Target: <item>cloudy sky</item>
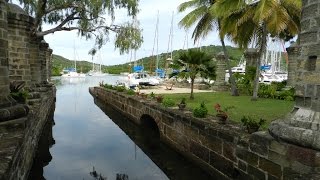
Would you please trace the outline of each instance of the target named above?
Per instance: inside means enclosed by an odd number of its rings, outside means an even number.
[[[140,25],[143,31],[144,42],[141,47],[137,52],[137,59],[152,55],[153,44],[156,25],[157,13],[159,10],[159,44],[158,53],[167,52],[171,22],[172,12],[174,12],[174,18],[173,27],[174,31],[173,36],[173,50],[178,49],[182,49],[185,42],[185,49],[187,42],[184,40],[186,35],[185,30],[178,27],[178,23],[186,13],[177,13],[177,9],[178,5],[187,0],[140,0],[140,6],[139,4],[140,11],[137,18],[140,22]],[[91,57],[88,52],[94,43],[93,41],[86,41],[80,37],[78,37],[76,32],[56,32],[56,33],[45,36],[45,40],[49,43],[51,48],[53,49],[53,53],[63,56],[69,59],[78,59],[91,61]],[[127,63],[130,59],[130,55],[120,55],[118,50],[114,50],[114,40],[113,36],[110,36],[110,42],[103,47],[101,53],[102,64],[109,65]],[[212,32],[208,37],[200,42],[199,45],[211,45],[209,44],[220,45],[216,32]],[[124,22],[128,20],[125,11],[116,11],[116,22]],[[198,46],[198,44],[195,45],[191,39],[191,30],[188,34],[189,37],[188,42],[188,46],[191,47]],[[93,61],[98,62],[100,58],[97,54]],[[74,43],[76,48],[76,53],[74,53]]]

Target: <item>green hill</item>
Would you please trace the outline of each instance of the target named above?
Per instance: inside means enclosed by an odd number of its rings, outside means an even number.
[[[53,55],[52,75],[59,75],[63,68],[68,68],[74,67],[74,61],[69,60],[61,56],[57,55]],[[102,66],[102,71],[107,72],[111,74],[119,74],[122,72],[130,72],[130,66],[128,61],[128,63],[116,65],[108,66]],[[154,72],[156,65],[156,55],[152,56],[146,57],[137,60],[137,65],[143,65],[146,71],[150,71],[150,68]],[[227,49],[233,66],[237,65],[242,56],[243,52],[237,48],[232,47],[227,45]],[[210,55],[213,59],[219,52],[221,52],[223,47],[219,46],[209,45],[211,46],[202,46],[200,49]],[[85,73],[92,69],[92,63],[85,61],[77,61],[77,71]],[[163,53],[159,55],[159,59],[158,68],[164,68],[165,60],[170,57],[170,53]],[[173,53],[173,59],[177,59],[180,53],[186,50],[174,50]],[[134,65],[134,62],[130,63]]]
[[[72,68],[75,66],[75,62],[72,60],[67,59],[61,56],[53,54],[52,61],[52,75],[55,76],[59,76],[61,71],[65,68]],[[86,73],[92,69],[92,63],[91,63],[87,61],[77,61],[77,71],[80,72]],[[102,66],[102,72],[105,68],[106,70],[106,66]]]

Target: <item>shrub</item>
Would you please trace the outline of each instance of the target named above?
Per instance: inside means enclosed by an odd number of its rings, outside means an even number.
[[[112,85],[108,84],[104,84],[104,88],[109,89],[114,89]]]
[[[135,95],[135,91],[132,89],[127,89],[127,94],[130,95]]]
[[[126,87],[124,86],[115,86],[115,90],[118,92],[124,92],[126,89]]]
[[[154,92],[151,92],[150,95],[150,96],[153,100],[156,96]]]
[[[266,120],[261,118],[260,117],[259,121],[256,119],[250,116],[243,116],[241,119],[242,124],[246,127],[248,132],[251,133],[258,131],[260,127],[264,124],[265,124]]]
[[[171,107],[175,106],[175,101],[173,99],[169,98],[164,98],[162,102],[162,105],[165,107]]]
[[[204,102],[203,101],[200,105],[200,107],[195,108],[193,111],[193,116],[199,118],[205,118],[207,116],[208,112],[208,111],[207,107],[206,107]]]
[[[11,97],[17,101],[19,103],[25,103],[27,98],[28,98],[28,92],[26,91],[20,91],[18,92],[12,92],[10,93]]]

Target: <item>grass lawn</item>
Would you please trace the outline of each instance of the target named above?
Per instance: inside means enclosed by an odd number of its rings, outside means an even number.
[[[267,123],[264,125],[263,129],[267,128],[271,121],[281,118],[285,117],[286,114],[292,110],[294,103],[293,101],[288,101],[271,99],[267,99],[259,98],[258,101],[251,101],[251,96],[231,96],[229,92],[212,92],[208,93],[194,93],[195,100],[190,100],[189,98],[190,94],[164,94],[164,98],[170,98],[174,100],[179,103],[184,96],[186,98],[187,108],[194,108],[200,105],[201,102],[204,101],[208,109],[209,114],[215,115],[216,113],[214,107],[215,104],[218,103],[221,105],[222,109],[229,106],[234,106],[235,108],[228,110],[229,119],[235,122],[240,122],[241,117],[245,115],[256,117],[257,119],[261,118],[266,119]]]

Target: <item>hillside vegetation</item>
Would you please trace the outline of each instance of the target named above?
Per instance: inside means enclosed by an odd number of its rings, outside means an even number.
[[[52,75],[59,75],[61,71],[65,68],[69,68],[74,67],[74,61],[70,60],[58,55],[53,55]],[[108,66],[102,66],[102,71],[107,72],[111,74],[119,74],[122,72],[130,72],[132,68],[130,66],[128,61],[127,63],[123,64]],[[137,60],[136,65],[142,65],[146,71],[150,71],[150,69],[153,73],[156,67],[156,62],[157,57],[156,55],[152,56],[146,57]],[[232,66],[236,66],[241,58],[243,53],[244,52],[235,47],[226,46],[230,56],[230,58],[232,61]],[[216,46],[210,45],[212,46],[201,46],[201,50],[205,52],[213,58],[220,52],[222,52],[222,46]],[[77,71],[85,73],[92,69],[92,63],[85,61],[77,61]],[[159,59],[158,68],[165,68],[165,60],[170,57],[170,53],[163,53],[159,55]],[[173,59],[177,59],[180,53],[186,50],[174,50],[173,53]],[[135,62],[131,62],[132,66]]]

